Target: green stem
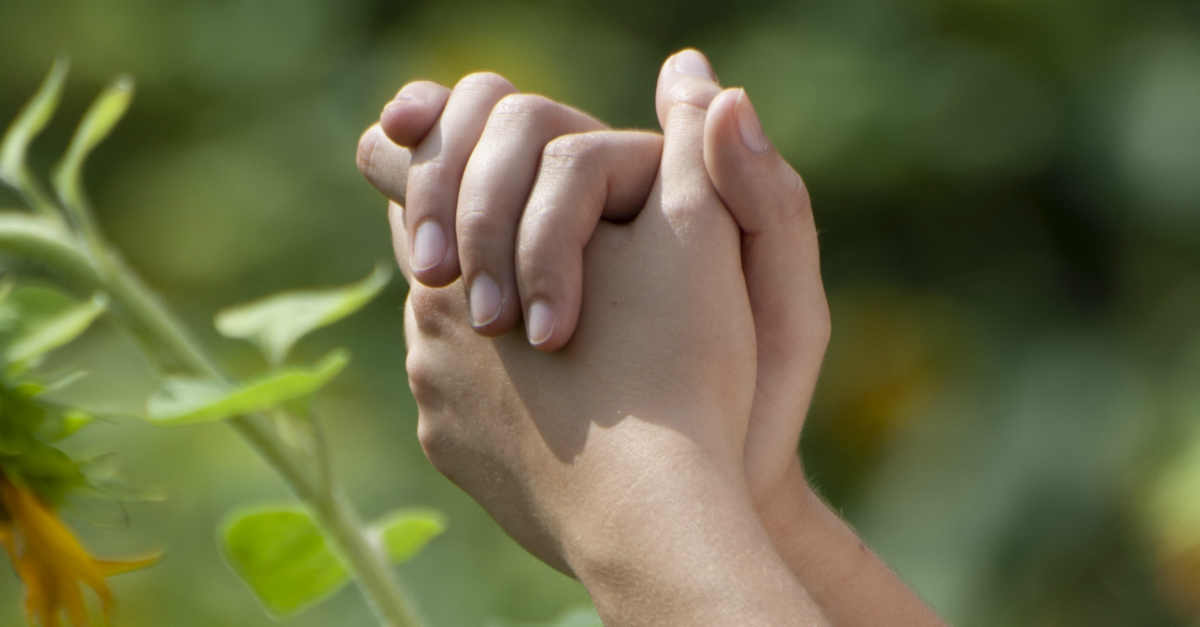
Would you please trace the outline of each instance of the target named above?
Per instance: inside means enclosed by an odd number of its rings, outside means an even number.
[[[110,295],[115,314],[123,318],[153,356],[178,370],[194,375],[228,381],[228,377],[213,358],[207,354],[156,296],[99,237],[88,238],[87,242],[70,241],[64,234],[24,219],[10,220],[0,230],[0,250],[44,263],[87,289],[103,289]],[[288,446],[262,415],[233,417],[227,423],[268,462],[300,499],[306,501],[349,564],[366,599],[386,627],[425,627],[382,553],[369,541],[352,507],[326,475],[327,468],[316,468],[302,455]],[[324,447],[323,439],[315,444]]]
[[[335,487],[323,485],[322,469],[315,469],[287,445],[260,415],[231,418],[230,425],[268,461],[301,499],[307,501],[348,562],[364,595],[387,627],[423,627],[425,623],[419,618],[384,557],[368,540],[351,505]],[[102,273],[102,282],[114,300],[125,308],[146,334],[167,350],[173,359],[195,374],[226,380],[224,373],[187,333],[182,326],[144,284],[112,254],[102,249],[93,249],[98,261],[107,266]]]
[[[92,248],[94,261],[100,268],[100,284],[120,308],[148,349],[162,354],[178,369],[194,375],[225,381],[229,379],[215,361],[208,356],[190,336],[164,305],[138,277],[113,254],[101,247]],[[276,432],[258,416],[241,416],[230,419],[229,424],[258,451],[300,497],[306,500],[314,498],[318,493],[304,462],[289,449]]]
[[[396,626],[418,626],[426,624],[415,612],[415,605],[396,581],[391,566],[380,549],[372,544],[364,532],[356,514],[338,488],[334,486],[324,497],[312,503],[318,517],[344,557],[350,564],[365,597],[385,624]]]

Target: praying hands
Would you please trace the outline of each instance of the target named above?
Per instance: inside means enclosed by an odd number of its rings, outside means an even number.
[[[588,115],[540,96],[522,94],[497,74],[471,74],[451,89],[425,81],[406,85],[360,142],[359,167],[388,199],[397,259],[411,286],[405,317],[409,381],[419,409],[419,437],[430,462],[480,503],[512,537],[544,562],[578,579],[588,588],[606,625],[939,625],[943,624],[809,488],[796,450],[830,331],[812,212],[805,184],[770,144],[743,89],[721,89],[705,57],[687,49],[668,59],[660,74],[655,104],[663,133],[611,130]]]

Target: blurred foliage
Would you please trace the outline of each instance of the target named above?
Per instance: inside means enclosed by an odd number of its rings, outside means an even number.
[[[706,51],[725,85],[745,85],[770,136],[804,176],[813,196],[834,323],[833,339],[803,445],[809,473],[877,551],[949,620],[958,625],[1184,625],[1200,597],[1200,571],[1188,566],[1200,483],[1186,469],[1200,441],[1200,6],[1190,2],[1014,3],[989,0],[913,0],[909,2],[412,2],[381,0],[157,3],[0,0],[0,119],[10,119],[41,81],[48,58],[68,52],[75,62],[60,114],[74,120],[118,70],[138,76],[139,95],[118,132],[92,154],[85,179],[101,223],[135,266],[200,330],[220,306],[283,288],[344,282],[389,252],[381,199],[357,176],[353,156],[357,137],[404,81],[425,77],[449,84],[473,69],[501,71],[519,86],[578,106],[617,126],[656,127],[652,103],[658,64],[680,46]],[[309,363],[335,345],[348,345],[357,357],[318,403],[347,422],[332,431],[333,459],[372,519],[397,502],[437,506],[453,521],[445,537],[399,568],[435,625],[548,624],[587,599],[581,588],[522,553],[464,496],[427,466],[414,439],[415,415],[403,373],[402,286],[393,285],[352,324],[324,330],[296,351]],[[78,434],[64,445],[74,454],[117,451],[129,482],[169,493],[168,503],[128,505],[131,528],[89,530],[106,547],[135,549],[152,540],[172,549],[159,567],[116,580],[116,625],[269,624],[223,563],[210,532],[231,505],[285,496],[270,472],[219,426],[163,431],[118,418]],[[154,385],[148,367],[120,334],[104,322],[49,361],[86,364],[93,374],[65,391],[69,399],[132,414]],[[370,625],[372,620],[353,595],[344,592],[289,624]],[[42,172],[66,149],[71,128],[53,125],[31,148],[31,160]],[[251,345],[205,335],[244,375],[265,365]],[[0,626],[21,626],[17,604],[0,604]],[[15,579],[1,572],[0,599],[16,599]],[[0,208],[20,204],[0,191]]]
[[[54,510],[83,487],[97,490],[78,463],[46,442],[68,436],[94,421],[85,411],[54,407],[34,398],[48,389],[26,372],[42,364],[47,353],[74,341],[109,309],[148,359],[154,362],[163,386],[146,401],[146,418],[155,425],[173,426],[226,421],[277,473],[300,502],[232,517],[219,536],[227,561],[273,617],[281,618],[324,600],[349,581],[355,581],[382,624],[398,627],[424,625],[392,571],[392,563],[409,560],[444,527],[443,515],[412,510],[365,528],[330,468],[327,440],[312,408],[311,398],[350,363],[346,349],[336,349],[311,368],[284,365],[292,345],[310,332],[359,311],[377,296],[392,276],[389,263],[380,263],[366,279],[346,286],[283,292],[219,312],[214,325],[224,336],[254,341],[272,369],[244,382],[231,377],[131,268],[126,267],[97,224],[82,181],[85,159],[111,132],[132,103],[133,80],[126,76],[111,83],[88,109],[52,177],[57,199],[50,198],[28,159],[28,149],[59,106],[68,62],[60,56],[35,94],[0,137],[0,181],[17,193],[30,211],[0,211],[0,248],[11,266],[33,266],[54,275],[73,291],[99,289],[87,303],[77,303],[58,290],[17,285],[11,274],[0,281],[0,324],[6,344],[0,352],[4,364],[0,410],[0,540],[24,589],[24,616],[31,626],[56,627],[64,614],[73,627],[85,627],[92,622],[81,587],[95,591],[105,625],[114,601],[104,577],[141,569],[158,561],[159,555],[133,560],[98,560],[91,557]],[[75,370],[64,382],[75,382],[88,373]]]

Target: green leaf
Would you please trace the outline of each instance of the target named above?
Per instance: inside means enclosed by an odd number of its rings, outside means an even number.
[[[406,508],[394,512],[370,526],[369,534],[376,543],[386,551],[391,561],[398,564],[411,560],[429,541],[445,532],[445,518],[443,514],[435,510],[423,508]]]
[[[67,60],[59,57],[54,63],[39,89],[8,128],[0,145],[0,180],[27,196],[40,211],[53,211],[52,207],[47,206],[44,195],[33,180],[26,163],[26,156],[29,145],[50,120],[59,102],[68,67]]]
[[[147,400],[147,416],[150,421],[161,426],[173,426],[218,421],[234,416],[260,411],[311,395],[322,387],[340,372],[349,361],[348,354],[343,350],[334,350],[314,366],[283,368],[246,382],[239,387],[230,387],[208,380],[180,377],[168,378],[161,389]]]
[[[96,418],[92,415],[79,410],[71,409],[62,412],[58,415],[53,416],[53,420],[46,420],[50,428],[43,426],[39,435],[50,442],[57,442],[69,437],[85,427],[95,422]]]
[[[65,454],[52,446],[31,438],[20,443],[20,452],[11,455],[6,451],[0,453],[0,470],[10,478],[15,478],[33,490],[44,499],[54,505],[62,503],[66,496],[73,491],[87,486],[88,482],[78,465]]]
[[[54,171],[53,183],[61,201],[78,220],[90,220],[86,214],[88,205],[82,183],[82,169],[87,157],[94,148],[107,137],[126,112],[132,100],[134,84],[130,76],[121,76],[100,93],[81,121],[63,158]]]
[[[282,618],[295,613],[332,595],[350,579],[349,570],[330,547],[320,529],[307,512],[297,507],[265,508],[239,513],[229,517],[219,529],[219,538],[226,561],[255,594],[267,611],[275,618]]]
[[[53,418],[51,409],[33,398],[41,391],[37,385],[23,385],[15,387],[0,383],[0,473],[33,489],[42,497],[57,505],[68,492],[86,485],[87,481],[77,464],[59,450],[42,441],[37,435],[46,427],[48,418]]]
[[[56,290],[34,287],[19,287],[14,290],[10,296],[0,303],[0,328],[12,329],[4,348],[4,356],[11,368],[20,370],[49,351],[67,344],[86,331],[99,315],[105,311],[106,299],[102,294],[97,294],[90,300],[84,303],[77,303]]]
[[[61,290],[41,286],[24,284],[14,287],[0,304],[0,333],[5,335],[6,344],[11,343],[12,339],[24,332],[31,325],[57,316],[79,304]]]
[[[292,345],[303,336],[316,329],[333,323],[357,311],[371,301],[388,282],[392,274],[390,265],[379,264],[369,276],[362,280],[345,286],[327,289],[284,292],[250,303],[229,308],[216,315],[215,325],[219,332],[226,337],[244,339],[255,343],[274,366],[283,363]]]

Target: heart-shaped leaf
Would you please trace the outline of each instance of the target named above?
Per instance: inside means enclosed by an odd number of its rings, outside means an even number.
[[[266,610],[275,618],[282,618],[295,613],[332,595],[350,579],[349,571],[340,557],[333,552],[321,530],[309,514],[299,507],[275,507],[246,511],[232,515],[222,524],[218,534],[226,561],[255,594]]]
[[[398,564],[406,562],[412,558],[431,540],[445,531],[445,516],[438,511],[425,508],[407,508],[393,512],[371,526],[369,532],[371,536],[387,553],[391,561]]]

